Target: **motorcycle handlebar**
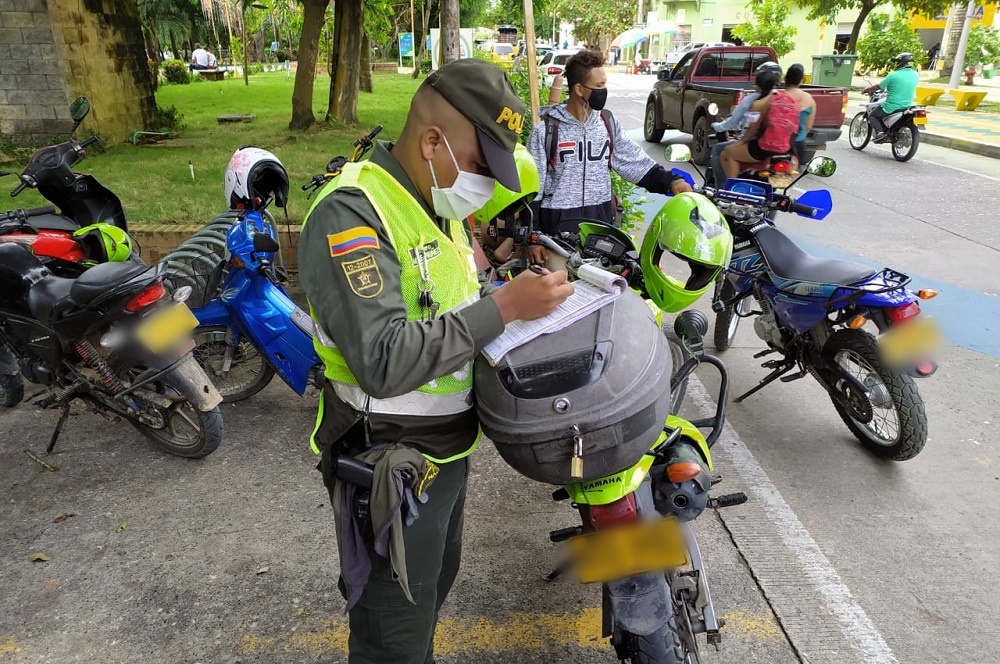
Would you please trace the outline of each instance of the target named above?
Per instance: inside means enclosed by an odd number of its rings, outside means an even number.
[[[18,185],[10,194],[11,197],[16,197],[27,187],[27,183],[22,181]]]
[[[802,214],[812,217],[817,217],[821,211],[817,208],[805,205],[792,201],[790,201],[788,205],[788,211],[793,213]]]
[[[90,137],[86,139],[80,143],[80,148],[83,149],[97,142],[100,139],[96,135]]]

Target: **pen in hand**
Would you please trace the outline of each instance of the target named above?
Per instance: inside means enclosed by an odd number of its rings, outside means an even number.
[[[550,274],[548,270],[542,266],[537,264],[531,264],[529,267],[530,270],[536,274],[541,275],[545,275]]]

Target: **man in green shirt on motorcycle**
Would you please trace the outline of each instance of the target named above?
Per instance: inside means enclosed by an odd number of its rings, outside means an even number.
[[[880,82],[864,90],[867,95],[880,88],[887,90],[887,97],[880,108],[869,113],[868,121],[875,131],[874,141],[879,142],[886,138],[887,128],[884,123],[884,119],[896,111],[902,110],[912,105],[919,81],[919,74],[911,67],[915,57],[909,53],[902,53],[892,60],[897,68]]]

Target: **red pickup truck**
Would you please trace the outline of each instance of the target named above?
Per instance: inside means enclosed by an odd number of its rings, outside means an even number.
[[[753,81],[757,67],[764,62],[778,60],[774,50],[769,47],[730,46],[726,47],[705,47],[688,53],[671,69],[661,69],[646,104],[644,123],[644,137],[648,142],[659,143],[666,129],[675,129],[692,135],[692,156],[697,164],[707,164],[711,147],[709,139],[713,132],[710,122],[726,118],[746,94],[753,93]],[[802,89],[816,99],[816,117],[806,142],[806,156],[811,159],[816,150],[825,148],[826,144],[839,138],[848,103],[848,94],[845,88],[803,85]],[[716,116],[709,115],[709,107],[714,102],[719,108]]]

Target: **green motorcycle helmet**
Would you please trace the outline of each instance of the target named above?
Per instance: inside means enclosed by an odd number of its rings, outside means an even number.
[[[495,186],[493,195],[489,200],[474,216],[477,223],[488,224],[499,218],[508,218],[512,221],[513,215],[522,205],[531,203],[536,198],[539,191],[540,179],[535,162],[529,150],[521,144],[516,144],[514,152],[514,159],[520,182],[521,192],[514,192],[503,187],[498,181]]]
[[[124,262],[130,258],[132,250],[132,240],[128,233],[115,225],[107,223],[97,223],[81,228],[73,233],[72,237],[77,240],[87,254],[87,263],[94,264],[109,262]]]
[[[672,196],[656,215],[644,237],[640,254],[645,286],[651,300],[662,310],[668,312],[679,312],[690,306],[702,296],[729,262],[733,246],[733,238],[724,218],[715,205],[703,195],[691,191]],[[665,268],[660,265],[666,252],[676,258]]]

